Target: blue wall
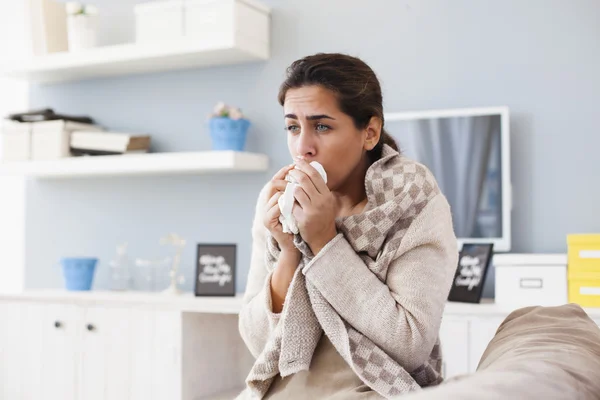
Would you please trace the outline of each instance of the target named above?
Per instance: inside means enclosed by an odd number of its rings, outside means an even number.
[[[145,257],[163,254],[157,239],[172,230],[181,234],[191,242],[231,242],[239,244],[238,290],[244,287],[250,253],[250,228],[255,198],[262,184],[288,159],[281,110],[275,98],[287,64],[302,56],[321,51],[347,52],[364,58],[377,72],[383,84],[386,111],[507,105],[511,108],[512,162],[514,190],[513,231],[513,250],[517,252],[565,252],[565,235],[570,232],[600,231],[597,203],[600,196],[597,121],[600,98],[600,53],[596,44],[600,33],[600,3],[593,0],[534,0],[530,1],[456,0],[387,1],[353,2],[345,0],[264,1],[272,7],[272,57],[268,62],[233,66],[97,80],[31,88],[32,107],[50,106],[65,113],[89,114],[111,129],[152,133],[156,151],[204,150],[210,147],[204,119],[218,99],[241,106],[253,122],[248,150],[267,153],[273,166],[268,173],[245,175],[102,179],[28,183],[27,228],[27,287],[53,287],[62,285],[55,260],[67,254],[94,254],[103,259],[96,287],[107,287],[106,262],[113,256],[113,248],[119,241],[129,240],[132,255]],[[97,0],[105,18],[116,17],[120,24],[102,29],[102,43],[110,44],[133,39],[132,1]],[[187,289],[191,289],[194,250],[192,244],[185,250]]]

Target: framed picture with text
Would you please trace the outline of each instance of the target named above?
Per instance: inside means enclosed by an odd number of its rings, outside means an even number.
[[[448,299],[450,301],[457,302],[476,303],[480,302],[487,273],[493,254],[493,244],[469,244],[465,243],[460,253],[457,269],[452,284]]]
[[[194,290],[195,296],[235,296],[236,292],[235,282],[236,272],[236,264],[237,246],[234,244],[198,244],[197,247]]]

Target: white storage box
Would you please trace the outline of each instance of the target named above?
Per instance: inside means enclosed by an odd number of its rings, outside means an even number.
[[[19,161],[30,160],[31,134],[31,123],[21,123],[9,120],[4,120],[2,123],[2,128],[0,134],[0,161],[4,162]]]
[[[72,132],[80,130],[93,131],[102,131],[101,127],[93,125],[61,120],[47,121],[32,123],[32,135],[31,158],[35,160],[47,160],[63,158],[70,156],[70,137]]]
[[[56,0],[29,0],[19,2],[25,4],[26,20],[25,20],[27,55],[38,56],[43,56],[52,53],[68,51],[67,28],[67,15],[64,1]]]
[[[496,304],[510,308],[515,308],[540,305],[545,306],[553,306],[567,304],[567,254],[499,254],[494,256],[493,261],[496,273],[495,280],[495,300]]]
[[[173,0],[169,1],[154,1],[135,5],[134,10],[135,14],[136,36],[136,42],[157,42],[166,40],[170,40],[183,37],[184,33],[184,6],[182,0]]]
[[[269,8],[253,0],[185,0],[185,13],[184,23],[186,36],[193,37],[203,40],[225,40],[231,43],[238,41],[246,41],[253,42],[263,47],[269,45],[270,13]]]

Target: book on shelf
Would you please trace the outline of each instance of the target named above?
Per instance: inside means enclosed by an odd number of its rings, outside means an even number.
[[[134,134],[114,132],[99,132],[77,131],[72,133],[70,143],[71,151],[73,155],[104,155],[119,154],[144,153],[149,151],[151,140],[150,136]]]

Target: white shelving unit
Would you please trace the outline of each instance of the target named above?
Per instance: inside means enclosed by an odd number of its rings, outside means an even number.
[[[214,36],[207,40],[200,40],[196,38],[186,38],[155,43],[135,43],[101,47],[73,53],[56,53],[11,64],[3,68],[1,73],[4,77],[21,79],[36,83],[53,83],[123,75],[127,75],[184,69],[262,61],[269,58],[268,43],[259,42],[242,37],[222,38]]]
[[[41,179],[48,178],[82,178],[91,177],[185,174],[230,173],[266,171],[268,167],[268,159],[266,155],[252,153],[228,151],[209,151],[205,152],[182,152],[108,156],[80,157],[65,158],[56,160],[13,162],[0,163],[0,176],[21,176]]]

